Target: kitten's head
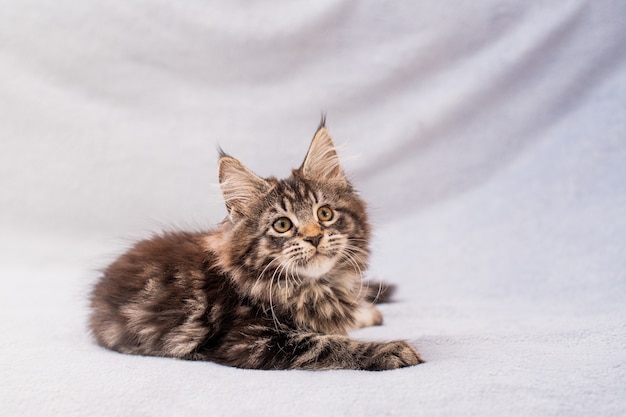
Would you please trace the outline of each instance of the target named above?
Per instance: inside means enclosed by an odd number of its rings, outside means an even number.
[[[359,273],[366,265],[368,252],[369,230],[364,203],[358,196],[347,179],[340,165],[335,147],[323,121],[313,139],[303,163],[291,176],[283,180],[259,177],[234,158],[222,153],[219,163],[219,179],[228,212],[228,222],[232,225],[231,246],[231,256],[242,267],[261,276],[280,277],[297,282],[327,278],[348,270]]]

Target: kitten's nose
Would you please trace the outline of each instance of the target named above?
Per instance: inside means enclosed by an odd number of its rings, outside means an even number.
[[[322,234],[321,234],[314,236],[310,236],[303,239],[303,240],[308,242],[312,244],[315,248],[316,247],[318,246],[321,239],[323,237]]]

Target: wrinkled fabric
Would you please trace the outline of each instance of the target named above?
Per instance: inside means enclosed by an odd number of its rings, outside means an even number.
[[[0,2],[0,351],[0,415],[62,416],[333,415],[381,416],[506,415],[614,416],[625,413],[626,354],[626,3],[615,0],[432,2],[279,1],[226,3],[145,1],[57,2],[8,0]],[[385,325],[353,332],[354,337],[372,340],[409,339],[428,362],[417,367],[379,373],[347,371],[243,371],[214,364],[121,355],[97,347],[86,328],[88,294],[101,269],[134,240],[164,229],[203,229],[217,224],[225,215],[215,172],[219,146],[260,175],[284,177],[301,163],[322,114],[339,150],[344,169],[369,205],[375,233],[369,276],[398,285],[395,303],[381,305]]]

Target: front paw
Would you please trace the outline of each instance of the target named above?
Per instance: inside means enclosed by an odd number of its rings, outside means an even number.
[[[382,343],[378,344],[372,353],[371,357],[367,358],[364,362],[364,369],[367,370],[377,371],[395,369],[417,365],[424,362],[417,350],[407,342],[403,341],[393,341],[395,342]]]

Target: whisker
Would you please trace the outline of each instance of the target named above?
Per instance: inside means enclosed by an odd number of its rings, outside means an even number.
[[[269,262],[257,277],[253,286],[251,289],[252,294],[254,291],[254,290],[261,280],[267,270],[274,262],[278,261],[278,258],[274,258]]]
[[[292,282],[294,286],[295,287],[301,285],[302,282],[299,279],[299,277],[297,273],[297,265],[296,261],[292,260],[291,260],[288,266],[288,269],[287,274],[289,278]]]
[[[274,307],[273,298],[273,286],[274,280],[278,275],[278,281],[280,280],[280,276],[285,267],[285,261],[281,261],[280,265],[275,269],[270,280],[269,291],[269,303],[273,321],[276,329],[278,330],[280,323],[276,315]]]
[[[368,255],[365,253],[360,253],[349,247],[345,247],[343,251],[343,252],[351,255],[352,259],[360,265],[364,266],[365,264],[365,259],[363,259],[362,255]]]
[[[355,298],[353,301],[356,303],[361,299],[363,291],[364,284],[363,283],[363,274],[359,264],[352,254],[348,251],[344,251],[342,254],[342,258],[346,260],[353,267],[354,271],[358,274],[359,278],[359,288]]]
[[[356,252],[359,252],[365,255],[369,255],[369,251],[365,249],[352,245],[348,244],[346,244],[345,247],[350,249]]]
[[[278,326],[279,322],[274,310],[272,298],[273,290],[272,292],[273,279],[273,275],[271,281],[270,279],[269,292],[269,303],[272,316],[273,320],[276,330],[278,330]]]
[[[381,281],[379,281],[378,284],[378,289],[375,297],[373,297],[372,302],[375,303],[377,302],[381,295],[383,290],[383,285],[385,284]],[[371,288],[370,286],[369,288]]]
[[[293,253],[302,252],[302,248],[298,245],[293,245],[283,250],[282,253],[284,255],[289,255]]]
[[[369,243],[369,239],[357,238],[353,237],[349,237],[348,240],[351,241],[359,241]]]

